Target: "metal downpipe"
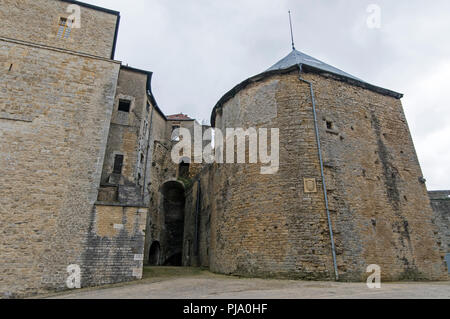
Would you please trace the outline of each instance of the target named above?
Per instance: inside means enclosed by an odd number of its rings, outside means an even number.
[[[302,71],[302,65],[298,63],[299,69],[299,80],[309,85],[312,103],[313,108],[314,122],[316,138],[317,143],[318,147],[318,152],[320,164],[322,181],[326,208],[327,217],[329,229],[333,261],[336,281],[338,281],[339,277],[337,264],[335,244],[333,231],[330,213],[329,208],[329,203],[328,199],[326,183],[325,179],[324,168],[321,145],[319,130],[318,125],[316,107],[315,96],[312,83],[306,80],[301,77]]]

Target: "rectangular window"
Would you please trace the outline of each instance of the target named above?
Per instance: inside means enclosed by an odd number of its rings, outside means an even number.
[[[123,165],[124,157],[123,155],[117,155],[115,156],[113,172],[115,174],[122,174],[122,169]]]
[[[326,125],[328,130],[332,130],[333,128],[333,123],[330,121],[326,121]]]
[[[66,18],[61,17],[58,26],[58,30],[57,37],[66,39],[69,38],[71,32],[71,28],[73,23],[73,21]]]
[[[131,106],[131,102],[127,100],[119,100],[119,104],[118,111],[129,113],[130,111]]]
[[[176,124],[175,123],[172,127],[172,141],[180,141],[180,139],[179,134],[174,134],[174,131],[181,128],[181,126]]]

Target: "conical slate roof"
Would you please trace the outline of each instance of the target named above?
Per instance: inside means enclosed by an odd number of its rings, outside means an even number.
[[[248,86],[249,84],[257,82],[275,74],[282,74],[294,70],[297,68],[304,72],[310,72],[333,78],[335,80],[345,82],[355,86],[363,88],[381,94],[393,97],[399,99],[403,97],[403,94],[399,93],[380,87],[373,85],[362,80],[339,69],[325,63],[319,60],[294,49],[287,55],[287,56],[265,71],[244,81],[237,85],[223,96],[217,103],[214,108],[211,117],[211,123],[214,128],[215,124],[215,115],[217,110],[222,108],[223,104],[234,96],[241,90]]]
[[[294,49],[291,53],[271,67],[265,72],[271,71],[287,69],[295,65],[307,65],[315,68],[321,70],[332,73],[349,78],[362,82],[362,80],[343,71],[325,63],[315,58],[298,51]]]

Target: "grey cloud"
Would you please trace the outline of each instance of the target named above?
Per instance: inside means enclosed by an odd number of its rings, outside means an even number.
[[[266,69],[290,52],[290,38],[287,11],[292,9],[297,49],[324,61],[364,80],[405,94],[404,106],[422,165],[430,189],[450,188],[450,143],[449,138],[450,108],[447,96],[448,84],[439,80],[450,76],[450,71],[445,66],[450,60],[450,16],[450,2],[446,0],[410,0],[406,1],[378,0],[365,1],[357,0],[227,0],[176,1],[172,0],[87,0],[87,2],[121,11],[122,17],[116,58],[136,67],[154,71],[154,91],[160,105],[166,114],[184,112],[198,119],[209,119],[212,108],[222,95],[239,82]],[[366,23],[367,15],[366,8],[372,2],[381,7],[382,29],[368,29]],[[435,149],[430,147],[430,141],[437,141]],[[433,77],[432,70],[436,70],[439,76]],[[422,82],[426,82],[428,87],[421,87]]]

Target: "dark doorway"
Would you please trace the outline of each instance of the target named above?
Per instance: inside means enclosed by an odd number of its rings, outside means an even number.
[[[149,265],[154,266],[158,266],[160,263],[160,245],[158,241],[154,241],[156,242],[153,242],[150,248],[149,255]]]
[[[163,198],[164,198],[163,204],[165,224],[164,259],[163,265],[170,266],[182,266],[182,255],[184,226],[184,214],[185,198],[184,187],[178,182],[173,181],[165,184],[162,189]]]

